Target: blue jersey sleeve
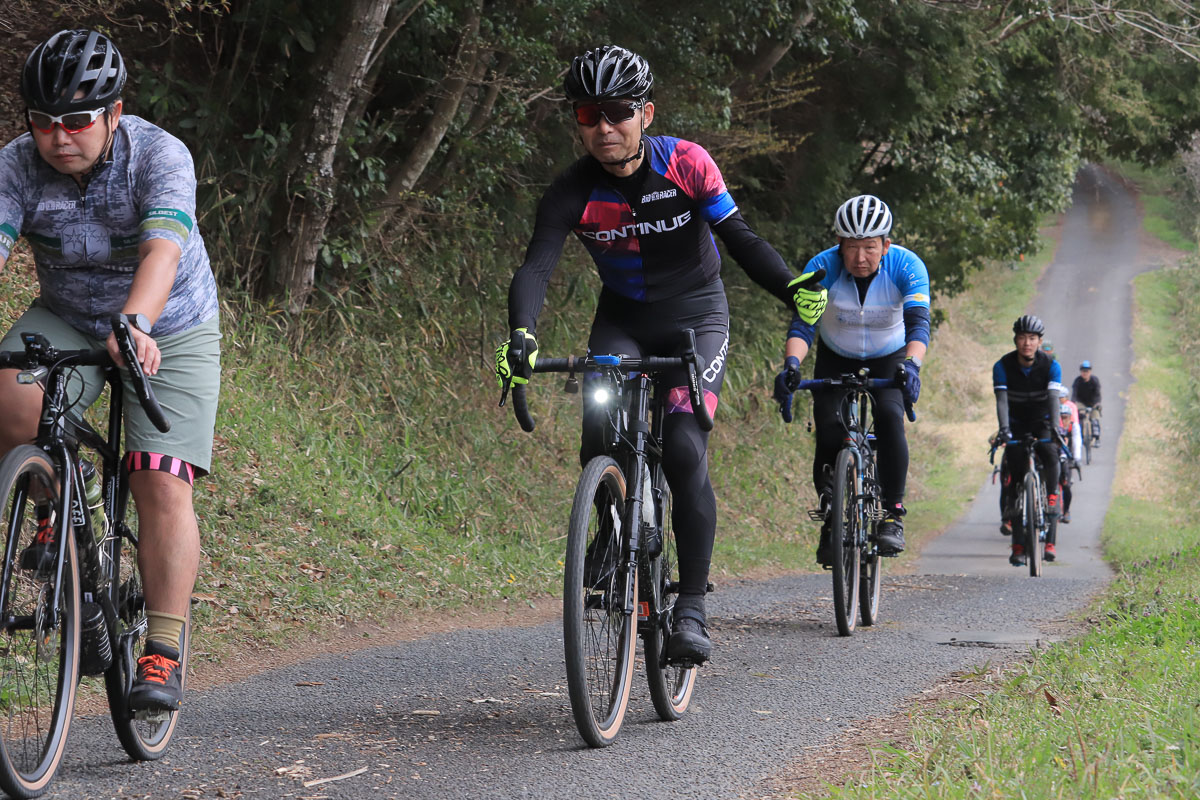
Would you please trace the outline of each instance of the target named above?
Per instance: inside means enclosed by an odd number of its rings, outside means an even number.
[[[903,306],[905,310],[916,307],[930,308],[930,283],[927,268],[921,259],[910,251],[905,251],[905,256],[892,276],[903,295]]]
[[[998,360],[994,365],[993,370],[993,383],[994,391],[998,392],[1007,390],[1007,377],[1006,372],[1001,361]]]
[[[1048,389],[1057,394],[1062,388],[1062,373],[1061,364],[1055,359],[1051,365]]]

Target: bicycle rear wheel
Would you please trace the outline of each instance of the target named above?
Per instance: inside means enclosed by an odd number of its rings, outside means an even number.
[[[130,758],[140,761],[157,760],[165,754],[179,719],[179,711],[163,712],[133,712],[129,707],[129,695],[136,673],[138,655],[144,647],[147,628],[145,606],[136,548],[122,537],[117,536],[108,542],[114,579],[109,589],[116,613],[113,663],[105,673],[105,687],[111,716],[116,734],[123,748]],[[182,685],[186,691],[190,645],[190,612],[184,630],[180,657]]]
[[[59,495],[54,466],[44,452],[30,444],[13,449],[0,463],[0,487],[6,537],[5,553],[0,586],[0,785],[11,797],[30,798],[44,793],[62,760],[72,716],[78,678],[80,642],[80,598],[78,562],[74,536],[66,536],[61,582],[55,587],[55,576],[22,567],[22,550],[34,540],[41,508],[56,507]],[[57,588],[58,601],[55,607],[53,598]]]
[[[678,581],[678,554],[671,518],[671,495],[661,471],[661,467],[657,467],[655,485],[662,495],[662,552],[658,557],[650,559],[646,572],[653,594],[650,600],[651,620],[643,634],[643,641],[647,676],[651,698],[655,709],[662,720],[671,721],[679,719],[687,709],[696,683],[697,671],[695,667],[686,667],[666,664],[665,650],[671,629],[670,623],[677,594],[667,588]]]
[[[574,719],[583,738],[594,748],[610,745],[620,730],[629,701],[635,652],[635,615],[625,613],[623,606],[629,576],[624,564],[625,536],[621,528],[626,485],[620,468],[610,457],[600,456],[588,462],[578,482],[568,528],[563,607],[564,643],[569,693]],[[637,608],[636,578],[631,590]]]
[[[856,620],[856,605],[859,599],[860,562],[859,553],[859,527],[861,523],[861,479],[855,455],[850,449],[844,448],[838,454],[835,466],[833,487],[831,537],[833,549],[833,581],[835,616],[839,635],[848,636],[853,632]]]
[[[1041,509],[1037,481],[1030,469],[1024,480],[1024,525],[1028,564],[1030,576],[1035,577],[1041,576],[1042,570],[1042,545],[1040,541],[1041,515]]]

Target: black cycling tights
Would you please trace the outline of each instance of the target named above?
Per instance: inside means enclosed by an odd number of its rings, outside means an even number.
[[[711,395],[719,395],[724,375],[724,361],[728,345],[728,309],[720,280],[700,289],[659,303],[638,303],[603,292],[589,340],[589,351],[598,354],[678,356],[681,348],[681,331],[688,328],[695,330],[698,350],[705,368],[704,387]],[[672,493],[672,522],[678,546],[681,595],[704,595],[706,588],[716,529],[716,500],[708,473],[707,456],[708,433],[702,431],[690,410],[666,413],[663,426],[663,469]],[[581,464],[604,452],[604,438],[609,424],[607,410],[592,403],[585,375],[583,427],[580,456]],[[659,391],[686,386],[686,372],[682,369],[659,376]]]
[[[905,495],[909,453],[904,427],[903,396],[898,388],[869,390],[874,400],[874,430],[876,438],[877,472],[885,506],[890,509],[902,503]],[[824,476],[827,464],[831,471],[846,434],[837,416],[842,392],[835,390],[813,392],[813,412],[816,437],[816,448],[813,469],[813,481],[818,493],[831,490],[830,478]],[[843,357],[822,345],[818,350],[813,378],[827,378],[868,368],[872,378],[893,379],[904,358],[904,349],[880,358],[860,360]]]

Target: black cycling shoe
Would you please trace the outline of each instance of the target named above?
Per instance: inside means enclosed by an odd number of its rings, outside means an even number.
[[[712,644],[707,632],[706,617],[701,599],[699,608],[692,606],[680,607],[677,603],[673,616],[673,630],[666,646],[666,654],[668,663],[701,665],[711,657]]]
[[[816,553],[816,559],[821,566],[827,569],[832,568],[834,561],[834,555],[832,543],[831,526],[831,520],[827,518],[821,528],[819,544]]]
[[[57,549],[54,540],[54,529],[49,510],[43,511],[39,509],[36,513],[37,521],[37,530],[33,542],[23,550],[20,556],[20,562],[21,568],[34,573],[37,580],[47,580],[56,567]]]
[[[904,552],[905,546],[902,521],[897,514],[889,513],[877,528],[877,542],[879,555],[886,557],[896,556]]]
[[[150,639],[146,644],[144,654],[137,662],[137,673],[129,697],[130,709],[137,711],[174,711],[180,707],[182,700],[182,670],[179,651]]]

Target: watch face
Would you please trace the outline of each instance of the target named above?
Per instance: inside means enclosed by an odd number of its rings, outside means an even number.
[[[139,313],[135,314],[130,314],[126,315],[129,323],[144,333],[149,333],[150,331],[151,325],[147,317],[144,314]]]

